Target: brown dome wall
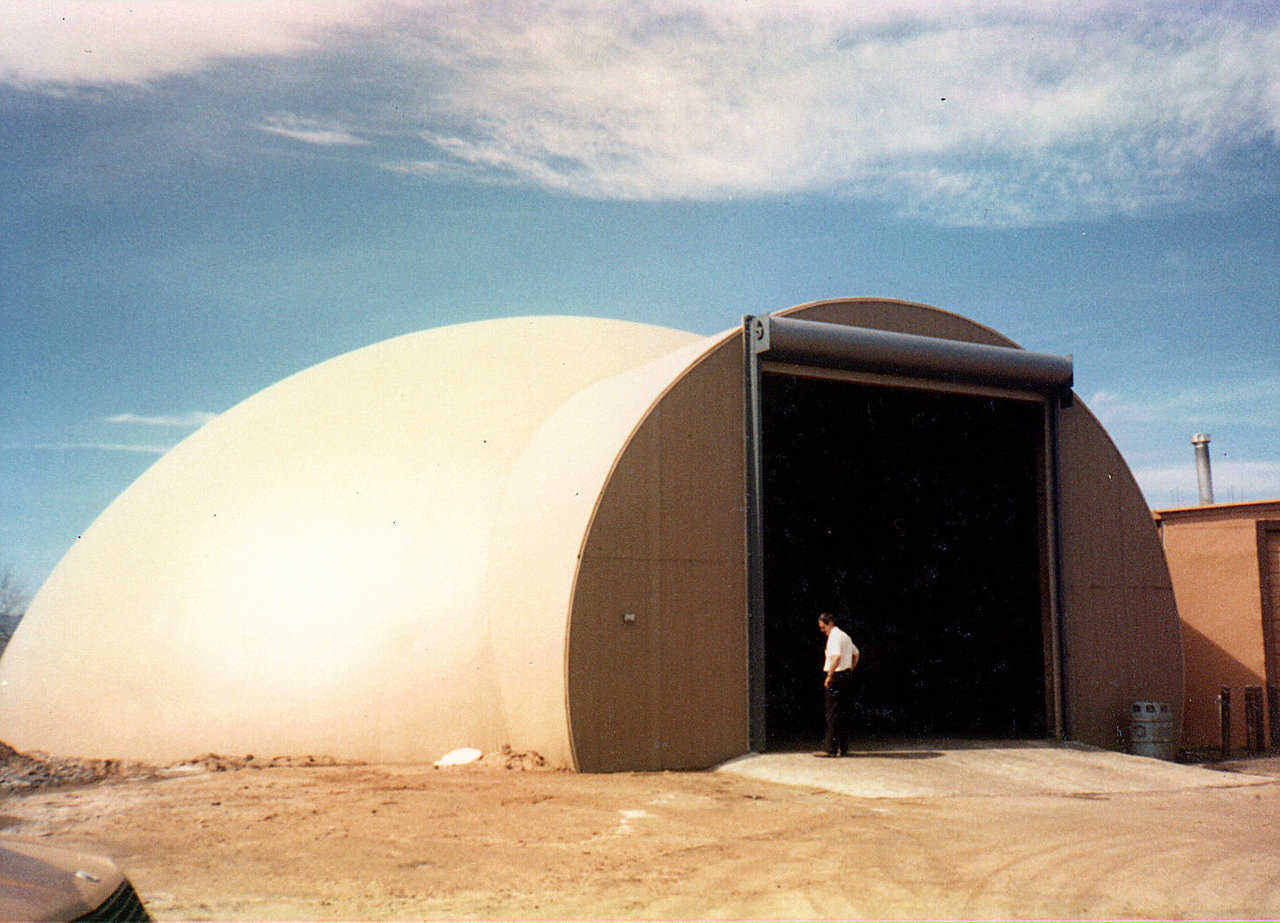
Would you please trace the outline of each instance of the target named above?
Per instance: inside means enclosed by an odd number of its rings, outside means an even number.
[[[730,331],[659,398],[635,430],[609,476],[584,539],[571,606],[567,659],[570,732],[576,767],[588,771],[705,767],[749,750],[743,355],[740,331]],[[1149,513],[1131,473],[1097,420],[1078,402],[1061,413],[1060,448],[1065,726],[1067,738],[1111,749],[1122,747],[1132,700],[1181,701],[1181,644],[1171,582]],[[1017,345],[989,328],[929,306],[882,299],[858,299],[812,303],[781,312],[791,317],[1001,346]]]
[[[617,462],[603,490],[583,546],[571,609],[567,680],[570,726],[577,769],[589,771],[701,768],[747,752],[747,700],[744,475],[741,342],[731,333],[677,379],[644,417]]]
[[[1175,711],[1174,740],[1181,739],[1183,684],[1181,631],[1168,568],[1151,513],[1126,463],[1100,424],[1079,401],[1060,415],[1061,517],[1066,612],[1063,620],[1067,737],[1098,746],[1122,750],[1127,744],[1131,702],[1141,700],[1169,702]]]

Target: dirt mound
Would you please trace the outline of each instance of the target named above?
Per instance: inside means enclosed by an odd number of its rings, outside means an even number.
[[[253,754],[238,756],[209,753],[166,765],[158,765],[129,760],[56,757],[40,752],[23,753],[0,740],[0,795],[111,781],[157,779],[208,772],[221,772],[283,768],[363,766],[362,762],[321,755],[261,757]],[[535,751],[514,751],[507,745],[499,750],[487,753],[469,766],[492,770],[533,771],[556,769]]]
[[[254,756],[225,756],[212,753],[166,765],[158,765],[130,760],[56,757],[40,752],[23,753],[0,741],[0,794],[26,792],[65,786],[84,785],[107,781],[157,779],[196,773],[286,767],[295,768],[364,765],[353,761],[342,761],[326,756],[277,756],[265,759]]]
[[[157,767],[134,761],[66,758],[56,758],[39,752],[23,753],[0,741],[0,793],[22,792],[64,786],[89,784],[111,779],[137,779],[158,777],[159,771]]]
[[[264,759],[251,754],[240,757],[209,753],[192,759],[169,765],[164,771],[169,773],[185,770],[201,770],[213,772],[220,772],[247,769],[263,769],[285,767],[295,768],[349,766],[365,765],[360,761],[341,760],[328,756],[276,756]]]

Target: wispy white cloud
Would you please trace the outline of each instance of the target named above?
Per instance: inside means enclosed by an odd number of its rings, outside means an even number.
[[[318,42],[335,27],[367,21],[374,4],[357,0],[216,0],[69,0],[53,4],[43,0],[8,0],[4,12],[4,28],[0,30],[0,80],[20,85],[136,84],[172,74],[192,72],[220,59],[262,55],[284,55],[318,48]]]
[[[1280,498],[1280,462],[1256,461],[1228,461],[1214,460],[1211,465],[1215,501],[1226,502]],[[1186,465],[1162,466],[1135,469],[1133,473],[1149,503],[1156,508],[1192,504],[1198,500],[1197,474],[1189,451]]]
[[[172,449],[173,445],[97,442],[64,442],[60,443],[40,443],[10,444],[5,447],[10,450],[25,451],[94,451],[157,455],[162,455]]]
[[[105,418],[105,422],[113,424],[133,424],[155,426],[188,428],[201,426],[215,418],[217,414],[200,411],[191,411],[183,413],[166,415],[142,415],[131,413],[120,413]]]
[[[1212,172],[1227,153],[1253,142],[1275,144],[1280,116],[1280,21],[1273,15],[1247,21],[1232,7],[1199,6],[1193,19],[1166,5],[1092,3],[1070,8],[1011,2],[880,4],[681,4],[632,4],[620,11],[586,3],[497,15],[468,6],[436,10],[430,21],[402,19],[384,40],[398,58],[415,60],[435,76],[418,109],[424,120],[458,130],[430,129],[421,136],[430,150],[420,164],[464,165],[478,177],[500,182],[521,181],[581,196],[632,199],[708,199],[811,191],[886,201],[901,213],[953,224],[1022,225],[1100,214],[1125,213],[1224,191]]]
[[[175,445],[149,442],[130,442],[110,440],[81,440],[70,439],[61,441],[11,443],[4,446],[7,451],[85,451],[156,455],[162,455],[172,449]],[[171,429],[195,429],[214,419],[218,414],[201,411],[188,411],[174,414],[144,415],[128,412],[116,414],[101,419],[102,424],[139,426]]]
[[[275,134],[301,142],[323,146],[368,145],[369,141],[356,135],[334,122],[325,122],[288,115],[274,117],[256,126],[259,130]]]
[[[1083,0],[1075,5],[1008,0],[833,2],[642,0],[622,5],[588,0],[531,5],[434,0],[316,3],[80,0],[66,26],[48,22],[60,6],[21,0],[0,41],[0,73],[10,81],[131,82],[199,68],[226,57],[299,54],[365,63],[362,74],[377,85],[364,110],[344,96],[342,118],[322,111],[257,122],[257,128],[312,144],[353,144],[396,136],[394,155],[368,144],[375,163],[438,180],[519,183],[596,199],[708,199],[804,193],[857,197],[884,203],[899,213],[945,224],[1018,226],[1147,210],[1172,204],[1211,205],[1230,196],[1242,182],[1231,156],[1254,144],[1274,149],[1280,139],[1280,9],[1226,0],[1189,7],[1150,0]],[[99,58],[83,54],[95,42],[109,53]],[[419,144],[420,155],[404,154],[405,140]]]
[[[1150,395],[1127,395],[1105,390],[1097,391],[1086,401],[1090,408],[1106,426],[1126,424],[1177,424],[1187,427],[1209,427],[1225,425],[1237,425],[1273,429],[1280,428],[1280,415],[1276,409],[1280,404],[1280,378],[1265,377],[1190,388],[1171,393]]]

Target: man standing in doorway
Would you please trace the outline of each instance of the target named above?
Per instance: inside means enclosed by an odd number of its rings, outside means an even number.
[[[846,756],[848,750],[848,730],[852,691],[852,673],[859,660],[860,654],[849,635],[836,626],[832,614],[825,612],[819,615],[819,629],[826,637],[824,665],[825,714],[826,730],[824,751],[814,754],[820,757]]]

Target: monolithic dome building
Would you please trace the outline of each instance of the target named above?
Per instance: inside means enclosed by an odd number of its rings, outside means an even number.
[[[172,760],[207,751],[425,761],[459,746],[537,750],[555,763],[585,771],[704,767],[751,750],[784,747],[813,738],[821,719],[819,610],[832,610],[863,649],[858,725],[866,736],[1068,739],[1119,747],[1133,699],[1182,702],[1179,622],[1155,526],[1127,467],[1094,417],[1072,396],[1070,359],[1027,352],[979,324],[924,305],[858,298],[804,305],[710,338],[627,322],[561,317],[501,319],[430,330],[360,349],[293,376],[224,413],[166,455],[108,508],[53,571],[0,663],[0,738],[19,748],[87,756]]]

